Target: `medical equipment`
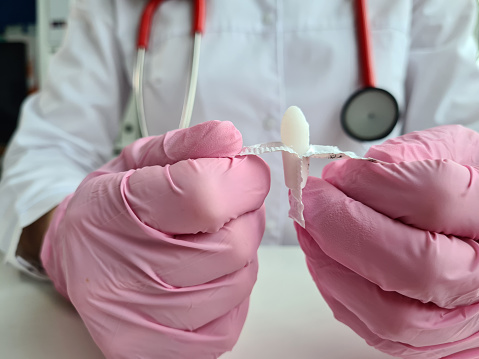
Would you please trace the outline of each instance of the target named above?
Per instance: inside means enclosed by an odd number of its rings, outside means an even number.
[[[371,52],[371,40],[366,12],[366,0],[356,0],[357,33],[361,60],[361,71],[363,75],[363,88],[353,94],[346,102],[341,113],[341,123],[344,130],[350,137],[360,141],[369,141],[381,139],[389,134],[395,127],[399,117],[399,111],[397,102],[389,92],[375,87],[374,73]],[[140,24],[137,49],[137,58],[133,76],[133,85],[141,134],[144,138],[149,135],[145,117],[143,93],[142,86],[144,74],[144,63],[150,35],[152,19],[155,12],[163,0],[150,0],[143,13]],[[185,128],[189,126],[195,98],[198,74],[201,39],[204,30],[205,16],[205,0],[194,0],[194,7],[193,26],[194,38],[191,69],[179,128]]]
[[[146,137],[149,135],[145,116],[144,105],[143,91],[142,87],[143,83],[145,57],[149,42],[153,17],[162,0],[150,0],[144,10],[140,23],[137,46],[137,57],[133,75],[133,86],[138,118],[142,137]],[[204,29],[205,17],[205,0],[195,0],[194,8],[193,27],[194,39],[192,56],[191,69],[187,91],[184,101],[183,109],[179,128],[185,128],[189,127],[196,91],[200,54],[201,40]]]
[[[378,140],[387,136],[395,127],[399,118],[399,108],[394,96],[385,90],[376,87],[375,83],[373,62],[372,55],[372,45],[369,24],[367,18],[367,7],[366,0],[356,0],[356,7],[358,47],[361,65],[361,71],[363,78],[363,87],[351,95],[343,107],[341,114],[341,123],[344,130],[348,135],[354,139],[361,141],[369,141]]]

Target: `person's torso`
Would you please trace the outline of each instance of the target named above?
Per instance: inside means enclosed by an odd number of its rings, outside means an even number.
[[[335,145],[345,150],[363,154],[371,144],[358,142],[346,136],[340,125],[340,112],[347,98],[362,85],[356,34],[354,0],[211,0],[206,2],[206,25],[202,43],[197,92],[191,125],[210,120],[230,120],[241,132],[246,145],[280,140],[280,122],[286,108],[294,104],[302,109],[310,124],[311,144]],[[185,0],[164,1],[154,17],[150,44],[146,55],[144,89],[146,117],[150,134],[159,134],[177,128],[180,120],[190,68],[192,45],[192,2]],[[405,112],[405,89],[412,1],[369,0],[368,15],[372,34],[373,60],[377,86],[391,92],[398,102],[401,114]],[[271,167],[272,186],[266,202],[267,216],[265,243],[297,243],[291,220],[286,217],[289,209],[287,190],[284,184],[281,156],[276,153],[262,156]],[[125,60],[125,70],[131,79],[136,56],[136,36],[141,14],[147,0],[116,0],[117,35]],[[325,160],[312,160],[312,174],[319,176]],[[390,137],[402,132],[399,125]]]

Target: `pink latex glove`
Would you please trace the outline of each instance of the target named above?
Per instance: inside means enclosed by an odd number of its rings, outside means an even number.
[[[371,345],[384,352],[397,357],[416,358],[479,358],[479,245],[476,241],[479,237],[479,134],[461,126],[444,126],[408,134],[371,148],[366,155],[389,163],[375,163],[362,160],[342,160],[329,164],[323,172],[323,179],[310,177],[303,193],[305,209],[306,230],[296,225],[300,244],[306,255],[308,267],[315,282],[337,319],[349,326]]]
[[[59,205],[47,233],[41,255],[46,270],[59,292],[69,298],[81,316],[94,340],[108,359],[183,359],[197,359],[216,358],[233,347],[238,338],[246,317],[249,297],[257,276],[257,252],[264,230],[264,200],[269,190],[270,180],[269,168],[258,156],[234,157],[242,148],[242,136],[230,122],[205,122],[189,129],[173,131],[162,136],[143,138],[124,149],[120,156],[88,176],[74,193]]]

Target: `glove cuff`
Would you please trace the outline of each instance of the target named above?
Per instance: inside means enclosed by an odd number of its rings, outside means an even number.
[[[58,238],[58,229],[64,216],[69,203],[73,195],[73,193],[64,199],[56,209],[47,231],[45,235],[40,255],[41,261],[46,273],[53,283],[58,292],[68,299],[67,285],[64,273],[64,265],[60,248],[62,248],[62,238]],[[52,245],[53,241],[60,241],[58,244]]]

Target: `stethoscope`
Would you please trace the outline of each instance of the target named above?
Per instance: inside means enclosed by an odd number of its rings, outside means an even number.
[[[142,137],[147,137],[149,134],[145,116],[143,90],[144,67],[146,52],[148,48],[153,17],[157,9],[163,0],[150,0],[147,4],[143,12],[138,33],[137,48],[137,56],[136,63],[133,74],[133,90],[134,90],[137,115],[140,127],[140,133]],[[185,128],[189,127],[196,93],[200,54],[201,39],[204,30],[205,18],[205,0],[194,0],[194,6],[193,29],[194,38],[190,74],[180,122],[179,128]]]
[[[367,18],[367,0],[356,0],[356,8],[357,37],[362,79],[362,87],[348,98],[341,111],[341,125],[348,136],[359,141],[372,141],[381,139],[390,134],[397,124],[399,117],[399,109],[397,101],[392,94],[383,89],[376,87],[372,54],[372,45],[369,24]],[[145,55],[148,48],[152,19],[162,0],[150,0],[144,10],[140,23],[137,47],[137,59],[133,74],[133,87],[141,135],[145,137],[149,135],[145,116],[142,83],[143,85]],[[187,128],[190,123],[196,93],[199,65],[201,40],[204,29],[205,19],[205,0],[194,0],[193,32],[194,38],[190,73],[179,128]]]

